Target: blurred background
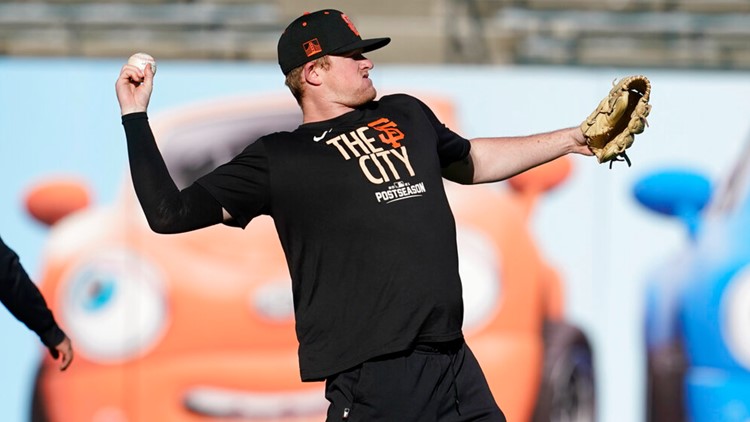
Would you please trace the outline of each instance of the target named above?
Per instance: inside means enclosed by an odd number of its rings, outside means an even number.
[[[131,2],[58,0],[42,1],[0,2],[0,52],[10,56],[81,57],[120,57],[130,55],[134,43],[146,44],[153,55],[160,58],[244,61],[275,61],[278,33],[302,11],[345,6],[349,15],[356,16],[359,29],[365,33],[386,33],[393,38],[392,44],[378,56],[381,63],[438,64],[564,65],[577,66],[643,66],[676,69],[747,69],[750,65],[748,51],[749,3],[744,0],[416,0],[408,2],[387,0],[375,2],[355,1],[231,0],[177,1],[144,0]]]
[[[170,170],[190,169],[232,130],[249,137],[296,125],[295,108],[276,63],[276,42],[285,25],[305,11],[332,7],[347,13],[364,37],[391,36],[391,45],[368,55],[377,65],[371,75],[380,95],[402,91],[425,98],[453,128],[467,137],[528,134],[580,124],[609,90],[613,81],[631,74],[647,74],[653,85],[650,125],[628,152],[633,164],[617,163],[611,169],[587,157],[571,157],[562,181],[527,202],[527,191],[502,183],[456,195],[457,222],[463,224],[462,203],[476,203],[489,216],[511,219],[509,209],[526,209],[518,239],[530,239],[526,272],[513,283],[537,286],[531,276],[549,265],[560,284],[562,320],[583,332],[592,361],[596,416],[565,406],[552,420],[644,421],[649,420],[750,421],[750,338],[743,270],[750,259],[748,244],[746,143],[750,137],[750,0],[513,0],[311,1],[273,0],[139,1],[58,1],[0,1],[0,236],[18,253],[76,347],[77,356],[68,372],[57,375],[36,337],[6,311],[0,309],[0,420],[9,422],[44,421],[302,421],[321,406],[304,391],[294,392],[295,408],[284,408],[286,386],[268,380],[251,401],[240,396],[245,378],[273,379],[266,368],[282,368],[295,378],[294,342],[284,290],[246,285],[256,299],[246,298],[242,275],[259,273],[252,266],[218,271],[244,260],[263,266],[263,279],[287,281],[279,256],[263,255],[278,242],[266,221],[253,222],[247,232],[222,228],[203,237],[157,236],[147,233],[128,182],[127,153],[113,86],[122,65],[136,51],[153,54],[159,65],[149,114],[165,150],[175,154]],[[530,383],[529,394],[498,398],[519,420],[532,419],[545,397],[536,391],[547,364],[541,356],[531,358],[523,381],[497,374],[497,392]],[[67,210],[62,220],[42,221],[29,210],[32,193],[63,185],[84,191],[90,200],[86,209]],[[486,303],[468,285],[466,298],[489,310],[466,329],[478,343],[515,292],[504,278],[492,292],[499,299]],[[497,333],[496,358],[517,341],[547,345],[541,324],[551,315],[535,309],[530,332]],[[259,323],[229,309],[233,299],[260,311]],[[467,247],[465,269],[478,267],[482,253]],[[64,205],[64,199],[34,195],[47,209]],[[214,245],[225,243],[241,245],[247,256]],[[189,388],[196,394],[168,396],[165,391]],[[171,400],[188,410],[163,410]],[[479,271],[464,275],[464,280],[483,280]],[[535,303],[528,291],[517,303]],[[568,392],[579,388],[571,375]],[[217,361],[197,358],[203,352]]]

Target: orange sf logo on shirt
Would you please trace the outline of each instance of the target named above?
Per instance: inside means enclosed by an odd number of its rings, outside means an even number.
[[[383,143],[390,145],[394,148],[398,148],[402,145],[399,141],[404,138],[403,132],[398,129],[396,123],[386,118],[382,118],[368,124],[368,126],[376,130],[380,131],[379,138]]]

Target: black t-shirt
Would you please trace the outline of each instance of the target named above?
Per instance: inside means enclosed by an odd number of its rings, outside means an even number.
[[[301,125],[292,132],[279,132],[260,138],[232,160],[197,181],[232,215],[235,224],[243,227],[260,214],[272,215],[287,259],[292,284],[302,380],[319,380],[378,356],[407,349],[416,342],[451,341],[462,337],[463,302],[458,267],[455,222],[444,191],[441,168],[468,156],[471,143],[445,127],[425,104],[410,96],[399,94],[386,97],[331,120]]]

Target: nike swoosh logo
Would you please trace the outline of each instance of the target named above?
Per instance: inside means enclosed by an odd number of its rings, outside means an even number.
[[[330,129],[325,131],[319,136],[313,136],[313,140],[314,142],[318,142],[322,140],[331,130],[332,129]]]

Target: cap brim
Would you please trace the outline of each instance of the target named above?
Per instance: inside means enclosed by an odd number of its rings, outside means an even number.
[[[363,53],[375,50],[383,47],[390,43],[391,39],[392,38],[386,37],[382,38],[377,38],[361,40],[357,41],[353,43],[337,49],[328,53],[334,55],[341,54],[361,49]]]

